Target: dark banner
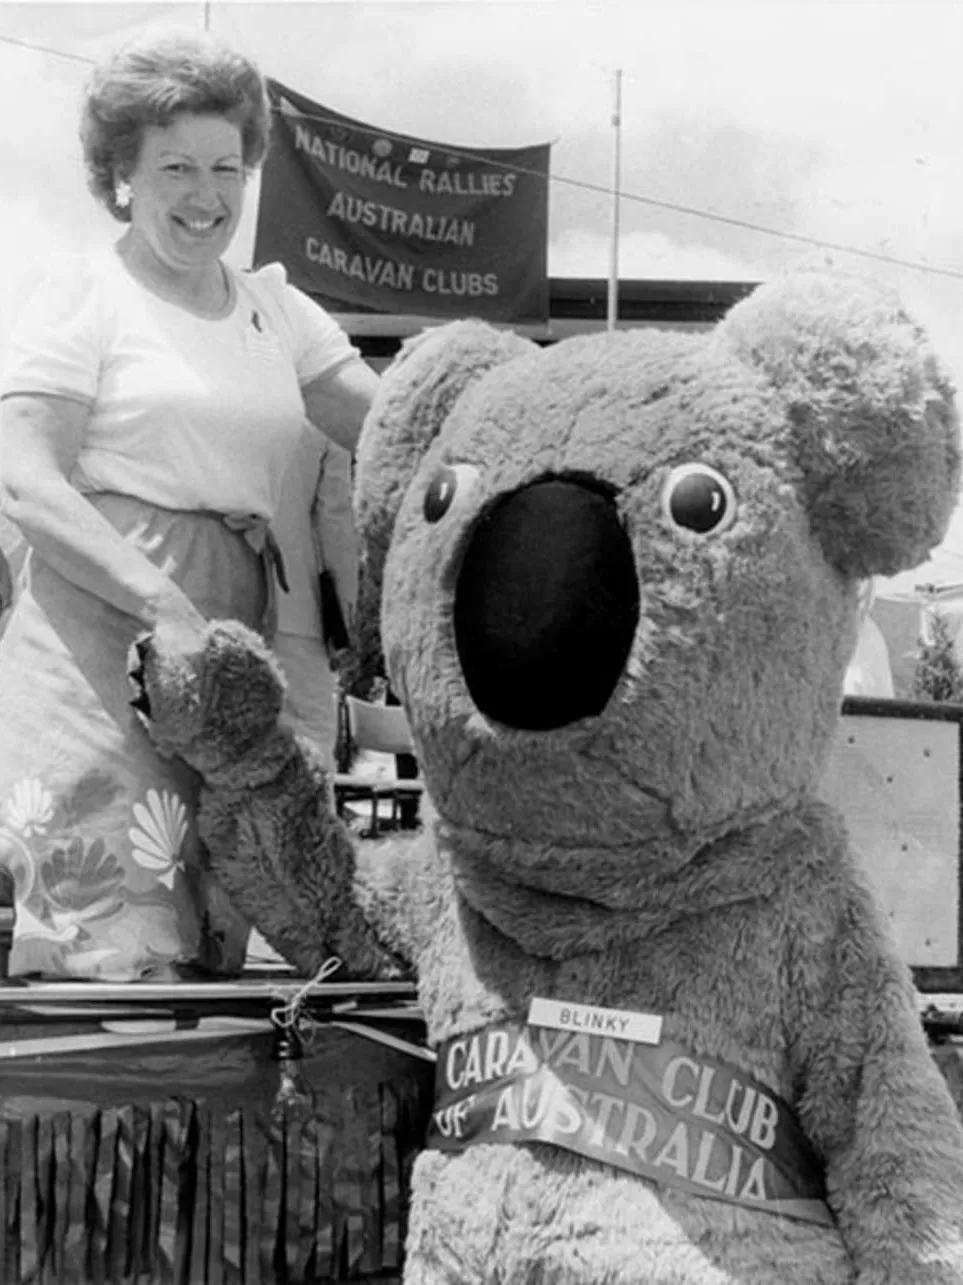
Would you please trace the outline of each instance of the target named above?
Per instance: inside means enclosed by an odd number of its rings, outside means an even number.
[[[263,170],[254,253],[255,266],[282,261],[293,284],[338,309],[453,317],[473,316],[499,322],[544,322],[548,313],[547,245],[549,145],[507,150],[456,148],[382,131],[331,111],[273,81],[268,84],[275,112],[272,144]]]

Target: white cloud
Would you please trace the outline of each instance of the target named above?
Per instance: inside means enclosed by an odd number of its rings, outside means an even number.
[[[619,264],[623,277],[759,280],[810,253],[800,244],[629,199],[633,195],[963,272],[959,212],[963,205],[963,76],[959,75],[963,6],[944,0],[671,0],[432,3],[237,3],[215,0],[208,6],[213,30],[257,58],[264,71],[324,105],[375,125],[453,144],[508,147],[552,140],[555,182],[551,190],[550,270],[554,275],[608,276],[612,201],[605,191],[612,173],[614,70],[622,68],[623,193]],[[10,320],[29,281],[50,252],[107,243],[118,231],[85,191],[76,134],[79,94],[91,60],[145,25],[202,25],[203,3],[189,4],[0,3],[0,36],[48,46],[76,57],[58,58],[0,42],[0,109],[7,124],[0,150],[4,181],[0,194],[0,360]],[[838,260],[895,281],[963,389],[963,281],[837,255]],[[255,185],[231,258],[247,264],[253,240]],[[963,542],[963,515],[953,538]]]
[[[619,237],[618,258],[620,278],[750,281],[759,280],[765,271],[762,264],[728,255],[716,249],[695,244],[678,244],[662,233],[637,232]],[[607,278],[610,271],[612,236],[576,227],[560,234],[549,246],[549,273],[554,276],[582,276]]]
[[[801,245],[629,199],[635,195],[959,270],[963,256],[957,225],[963,190],[963,150],[957,145],[963,98],[957,51],[963,42],[963,7],[938,0],[783,0],[765,4],[757,0],[500,3],[231,3],[215,0],[209,7],[213,31],[255,55],[264,70],[322,104],[387,128],[466,145],[511,146],[554,139],[550,267],[555,274],[607,276],[611,200],[603,190],[611,181],[613,72],[623,68],[623,185],[621,269],[624,276],[760,278],[805,253]],[[0,43],[0,109],[12,127],[0,145],[5,181],[0,197],[0,273],[15,283],[46,251],[103,242],[116,231],[85,193],[76,138],[76,106],[86,66]],[[204,5],[194,4],[0,4],[0,33],[93,59],[143,25],[201,24]],[[962,347],[958,281],[892,269],[957,370]],[[231,258],[247,263],[253,239],[254,191]],[[0,340],[16,293],[8,289],[0,305]]]

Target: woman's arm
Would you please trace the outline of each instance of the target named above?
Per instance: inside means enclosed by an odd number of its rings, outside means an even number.
[[[2,478],[0,482],[0,501],[4,510],[43,559],[70,582],[96,596],[151,628],[162,622],[197,629],[204,624],[203,618],[173,581],[123,537],[68,481],[78,456],[90,411],[86,404],[64,397],[34,394],[9,395],[0,405],[0,433],[2,437]]]
[[[379,384],[379,376],[360,357],[337,368],[333,373],[322,376],[304,386],[302,390],[307,416],[313,425],[338,444],[354,454],[362,425]]]

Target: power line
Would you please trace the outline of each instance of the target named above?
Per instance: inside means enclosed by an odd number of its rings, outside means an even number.
[[[821,250],[852,255],[872,261],[949,279],[963,280],[963,271],[918,262],[844,243],[831,241],[783,229],[779,229],[711,211],[622,190],[619,195],[622,200],[787,241]],[[548,174],[487,158],[485,164],[515,173],[544,178],[550,182],[610,197],[614,191],[605,185],[552,173]],[[85,57],[7,36],[0,36],[0,44],[6,44],[93,66],[94,60]],[[413,143],[424,141],[352,122],[352,128],[357,132]],[[340,119],[320,114],[297,112],[301,119],[338,126],[343,125]],[[460,159],[479,160],[475,154],[447,145],[442,145],[445,152]]]
[[[963,280],[963,271],[930,265],[912,260],[908,260],[844,243],[838,243],[782,229],[775,229],[737,218],[623,191],[620,196],[625,200],[695,217],[809,246],[813,248],[849,254],[891,265],[949,278]],[[579,180],[559,178],[558,181],[611,196],[611,191],[603,185],[598,185]]]
[[[35,43],[24,41],[8,36],[0,36],[0,43],[46,54],[55,57],[88,65],[94,65],[94,60],[84,56],[74,54]]]
[[[830,241],[782,229],[776,229],[739,218],[622,190],[619,195],[624,200],[777,238],[819,249],[854,255],[890,265],[963,281],[963,270],[938,267],[842,243]],[[548,181],[612,197],[613,189],[605,185],[551,173]],[[425,141],[351,121],[351,128],[357,132],[417,145]],[[486,157],[484,163],[494,168],[545,179],[546,175],[540,171]],[[297,115],[302,119],[343,127],[343,122],[340,118],[298,111]],[[438,148],[451,156],[478,162],[477,154],[439,143]],[[275,114],[287,114],[275,106]]]

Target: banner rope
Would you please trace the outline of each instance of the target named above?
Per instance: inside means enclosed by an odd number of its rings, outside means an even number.
[[[305,1004],[310,998],[343,964],[337,956],[331,956],[322,963],[313,977],[295,988],[279,987],[274,992],[274,998],[282,1000],[281,1004],[272,1008],[270,1015],[271,1021],[277,1029],[294,1037],[305,1047],[309,1048],[322,1024],[305,1012]]]

